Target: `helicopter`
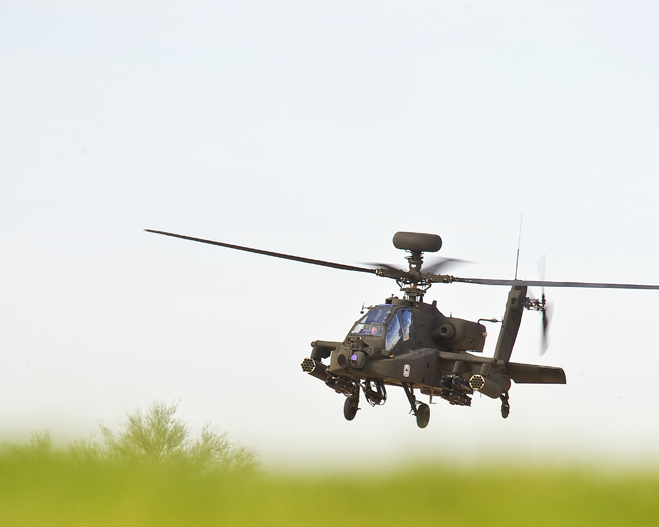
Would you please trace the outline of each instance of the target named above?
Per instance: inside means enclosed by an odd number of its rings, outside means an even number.
[[[509,279],[466,278],[439,273],[449,264],[461,261],[446,257],[424,267],[424,253],[435,253],[442,248],[442,238],[435,234],[398,231],[393,237],[393,246],[407,252],[408,270],[400,269],[389,264],[377,263],[367,267],[348,265],[252,248],[146,228],[147,232],[315,265],[356,272],[368,273],[396,280],[403,297],[390,296],[381,304],[372,306],[353,325],[343,341],[314,340],[311,344],[311,354],[300,363],[302,370],[345,397],[343,409],[345,419],[352,421],[358,413],[361,393],[371,407],[383,405],[387,399],[387,387],[402,387],[419,428],[428,427],[433,398],[440,398],[453,405],[470,407],[475,392],[501,401],[501,417],[508,418],[510,411],[509,391],[513,382],[517,384],[567,384],[563,368],[510,361],[524,311],[530,310],[542,312],[543,346],[545,350],[550,308],[544,293],[544,287],[643,289],[659,290],[659,285],[527,280]],[[429,304],[423,301],[426,293],[434,283],[462,283],[484,285],[510,286],[503,319],[482,319],[471,321],[444,315],[438,309],[436,300]],[[501,323],[493,357],[482,356],[488,331],[482,322]],[[527,297],[528,287],[542,287],[541,298]],[[429,405],[417,399],[417,392],[429,398]]]

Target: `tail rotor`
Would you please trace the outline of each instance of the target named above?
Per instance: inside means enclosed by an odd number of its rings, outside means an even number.
[[[542,322],[541,343],[540,354],[542,357],[549,347],[549,329],[553,309],[551,303],[547,301],[543,285],[541,289],[541,294],[540,299],[534,298],[527,298],[525,302],[525,307],[530,310],[538,311],[542,313]],[[538,271],[540,278],[540,282],[544,282],[546,258],[544,254],[538,262]]]
[[[552,306],[546,299],[544,286],[542,286],[541,293],[540,311],[542,312],[542,331],[540,356],[542,356],[547,350],[549,346],[549,339],[548,334],[551,321]],[[546,259],[546,255],[543,255],[539,260],[537,265],[539,277],[541,281],[545,281]]]

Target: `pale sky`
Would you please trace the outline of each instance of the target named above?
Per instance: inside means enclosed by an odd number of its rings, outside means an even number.
[[[565,368],[568,386],[512,386],[510,419],[501,420],[498,401],[475,395],[471,409],[436,401],[428,428],[418,430],[402,390],[391,389],[385,407],[363,406],[353,423],[343,420],[343,398],[299,369],[313,339],[342,340],[364,305],[374,305],[398,290],[393,280],[309,266],[144,233],[150,228],[349,264],[378,261],[404,265],[404,254],[390,244],[396,230],[438,233],[445,240],[441,254],[474,262],[453,271],[458,276],[513,278],[520,216],[524,214],[519,278],[538,279],[537,260],[547,254],[547,280],[659,283],[659,153],[659,6],[653,2],[477,2],[454,1],[108,2],[0,1],[0,242],[5,256],[0,263],[0,426],[5,435],[25,438],[30,430],[51,429],[56,437],[76,439],[89,434],[99,418],[113,425],[127,412],[155,400],[180,401],[180,414],[196,426],[209,421],[230,432],[230,438],[255,447],[264,459],[346,465],[423,457],[495,458],[503,454],[557,460],[572,456],[626,463],[649,455],[659,460],[657,291],[547,290],[555,310],[548,353],[539,358],[540,315],[526,312],[513,359]],[[436,284],[427,296],[443,313],[474,320],[502,316],[508,288]],[[491,327],[485,354],[493,352],[498,328]]]

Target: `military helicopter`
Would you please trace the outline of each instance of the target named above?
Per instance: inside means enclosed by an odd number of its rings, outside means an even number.
[[[145,229],[149,232],[279,258],[350,271],[369,273],[396,280],[403,297],[390,296],[381,304],[373,306],[354,324],[343,341],[313,341],[311,354],[301,362],[302,371],[323,382],[334,391],[345,396],[344,417],[349,421],[354,419],[359,409],[360,392],[371,406],[383,405],[387,399],[386,386],[403,387],[418,427],[425,428],[430,420],[430,406],[416,398],[415,390],[428,397],[430,404],[436,396],[458,406],[471,406],[471,396],[476,392],[501,401],[501,416],[506,419],[510,413],[509,392],[512,382],[530,384],[567,384],[563,368],[510,362],[511,356],[525,309],[542,312],[543,321],[543,339],[545,343],[548,323],[548,305],[544,292],[545,287],[642,289],[659,290],[659,285],[545,281],[537,280],[465,278],[439,273],[452,259],[444,259],[423,268],[423,254],[440,251],[442,238],[434,234],[407,232],[397,232],[393,238],[393,246],[407,252],[408,270],[400,269],[387,264],[374,264],[370,267],[347,265],[251,248],[161,231]],[[436,300],[429,304],[423,301],[425,293],[435,283],[459,283],[510,286],[503,320],[481,319],[475,322],[443,315],[437,308]],[[483,322],[502,323],[493,357],[482,356],[487,333]],[[527,296],[528,287],[543,287],[541,298],[535,299]]]

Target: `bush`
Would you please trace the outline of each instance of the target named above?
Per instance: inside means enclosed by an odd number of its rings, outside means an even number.
[[[124,420],[119,422],[122,431],[117,435],[104,423],[99,421],[100,444],[90,441],[85,444],[79,444],[75,447],[85,455],[92,457],[99,457],[118,462],[142,462],[154,464],[171,463],[183,463],[206,469],[217,469],[229,471],[252,471],[257,469],[259,465],[255,451],[249,448],[233,444],[228,440],[226,432],[221,432],[207,424],[202,428],[200,436],[196,438],[191,437],[191,430],[187,422],[175,416],[178,404],[167,405],[163,402],[154,402],[146,412],[137,409]]]
[[[42,459],[51,455],[52,451],[52,439],[49,431],[35,431],[30,433],[30,438],[27,444],[23,445],[9,444],[3,444],[3,450],[11,457],[22,459]]]
[[[52,448],[52,440],[49,432],[32,432],[27,445],[3,444],[3,450],[6,457],[35,460],[64,455],[79,464],[106,463],[116,465],[133,465],[137,464],[186,466],[205,472],[257,472],[260,466],[255,450],[229,441],[226,432],[222,432],[208,424],[204,425],[198,437],[193,437],[192,431],[187,422],[175,416],[178,404],[154,401],[146,411],[138,409],[119,422],[121,430],[116,434],[105,422],[99,421],[98,430],[88,439],[71,443],[66,451],[55,452]]]

